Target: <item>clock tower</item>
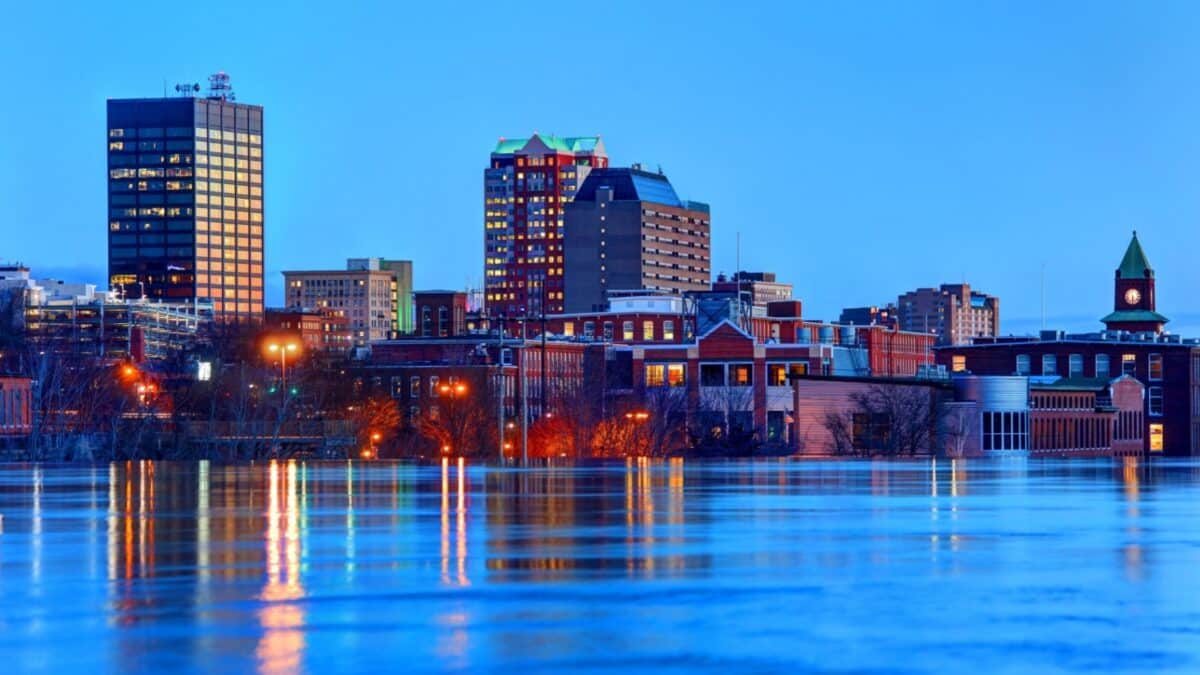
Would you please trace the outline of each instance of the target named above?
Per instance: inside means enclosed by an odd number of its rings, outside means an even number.
[[[1154,274],[1143,251],[1135,231],[1128,247],[1115,274],[1114,299],[1114,311],[1102,319],[1108,330],[1161,333],[1168,319],[1155,311],[1155,283]]]

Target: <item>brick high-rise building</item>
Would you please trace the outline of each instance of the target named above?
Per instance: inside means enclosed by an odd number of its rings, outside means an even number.
[[[899,326],[904,331],[933,333],[939,336],[939,344],[965,344],[975,337],[991,337],[999,334],[999,298],[972,290],[968,284],[944,284],[937,288],[922,288],[900,295],[897,303]]]
[[[563,311],[564,287],[563,238],[564,222],[563,209],[592,169],[607,167],[608,158],[599,137],[559,137],[534,133],[533,137],[500,141],[492,152],[489,166],[484,172],[485,224],[485,302],[490,315],[522,316]]]
[[[107,102],[108,182],[108,262],[110,287],[126,298],[146,297],[169,302],[212,300],[216,317],[225,320],[261,320],[263,312],[264,217],[263,204],[263,107],[234,102],[226,74],[212,75],[206,98],[187,92],[176,98],[111,99]]]
[[[594,169],[582,184],[574,200],[566,206],[565,263],[566,312],[585,312],[605,309],[609,291],[653,291],[681,295],[687,291],[709,291],[711,280],[710,214],[708,204],[680,200],[665,174],[643,171],[636,165],[631,168]]]

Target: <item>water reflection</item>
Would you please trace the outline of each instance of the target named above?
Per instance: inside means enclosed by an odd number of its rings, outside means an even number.
[[[269,464],[268,500],[266,542],[266,583],[259,597],[264,603],[258,614],[263,633],[256,650],[260,673],[293,672],[300,666],[305,644],[304,632],[305,610],[297,601],[305,597],[300,575],[300,510],[298,497],[297,464],[289,460],[281,480],[279,462],[273,461]]]
[[[327,644],[356,644],[367,669],[388,669],[396,664],[379,661],[393,642],[419,663],[478,670],[511,666],[525,659],[568,659],[601,643],[613,650],[702,650],[691,637],[735,616],[765,634],[796,628],[795,611],[846,625],[866,636],[888,634],[867,607],[911,614],[907,621],[936,623],[954,606],[957,624],[983,629],[1007,600],[988,593],[995,575],[1016,575],[1012,588],[1052,589],[1065,614],[1108,617],[1107,609],[1071,603],[1126,601],[1158,625],[1179,627],[1185,611],[1200,612],[1200,597],[1180,585],[1155,595],[1153,580],[1190,578],[1185,559],[1170,547],[1193,541],[1200,476],[1196,465],[1140,462],[1001,462],[965,461],[816,463],[799,461],[711,462],[640,458],[591,466],[548,463],[530,469],[494,468],[447,457],[434,465],[277,462],[251,466],[128,462],[99,467],[0,466],[0,624],[13,627],[0,646],[65,671],[86,654],[111,658],[112,668],[168,670],[181,659],[199,669],[286,672],[330,666]],[[641,620],[647,642],[625,640],[622,629]],[[80,654],[64,653],[50,637],[71,634]],[[1072,635],[1075,625],[1040,628]],[[849,579],[862,597],[844,595]]]

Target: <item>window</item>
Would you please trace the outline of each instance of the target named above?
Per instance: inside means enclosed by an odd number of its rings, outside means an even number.
[[[1164,448],[1164,425],[1161,423],[1153,423],[1149,425],[1150,441],[1150,451],[1155,452],[1162,452]]]
[[[752,385],[752,364],[732,364],[729,366],[728,381],[729,386],[736,386],[740,387]]]
[[[1027,375],[1031,374],[1030,356],[1026,354],[1021,354],[1016,356],[1016,373],[1019,375]]]
[[[634,321],[623,321],[623,341],[634,341]]]
[[[785,364],[768,364],[768,386],[787,386],[787,369]]]
[[[1109,356],[1106,354],[1097,354],[1095,357],[1095,377],[1100,378],[1108,378],[1110,375],[1110,367]]]
[[[439,396],[439,376],[430,376],[429,379],[430,392],[430,396],[435,398]],[[433,415],[431,410],[431,417]]]
[[[1136,376],[1136,354],[1122,354],[1122,374],[1125,375]]]
[[[572,337],[575,335],[574,328],[574,323],[570,321],[566,321],[563,326],[563,332],[564,336],[568,337]]]
[[[421,380],[420,376],[410,376],[410,398],[420,398],[420,393]]]
[[[583,333],[586,337],[591,338],[595,337],[595,323],[592,321],[585,321],[583,325]]]
[[[667,367],[667,382],[670,387],[680,387],[685,386],[686,382],[685,368],[685,364],[669,364]]]
[[[1148,358],[1149,371],[1148,378],[1151,381],[1161,381],[1163,378],[1163,358],[1162,354],[1150,354]]]
[[[966,372],[966,358],[962,355],[954,355],[952,358],[952,372]]]
[[[1057,375],[1057,364],[1055,355],[1047,354],[1042,356],[1042,375]]]
[[[723,365],[719,364],[701,364],[700,368],[701,382],[701,386],[725,386],[725,370]]]
[[[645,341],[653,341],[655,333],[654,326],[654,322],[651,320],[645,320],[643,323],[642,339]]]
[[[666,366],[662,364],[647,364],[645,367],[645,383],[647,387],[662,387],[665,383],[665,376]]]
[[[673,341],[675,337],[674,326],[674,320],[664,320],[663,325],[663,341]]]
[[[613,323],[610,321],[605,321],[603,325],[603,337],[605,341],[611,342],[613,338]]]
[[[1149,415],[1154,416],[1163,416],[1163,388],[1159,386],[1155,386],[1148,389],[1148,401]]]
[[[1083,375],[1083,354],[1069,354],[1069,377],[1079,377]]]
[[[1028,448],[1028,423],[1027,414],[1023,412],[983,412],[981,416],[982,426],[982,441],[984,450],[1023,450]]]

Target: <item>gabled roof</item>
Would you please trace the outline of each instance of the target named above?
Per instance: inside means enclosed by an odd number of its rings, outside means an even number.
[[[1135,230],[1117,271],[1118,276],[1123,279],[1129,279],[1148,278],[1153,276],[1153,272],[1137,237]]]
[[[715,324],[707,331],[697,337],[697,343],[720,331],[723,327],[727,326],[738,333],[743,337],[754,342],[753,336],[727,318]]]

